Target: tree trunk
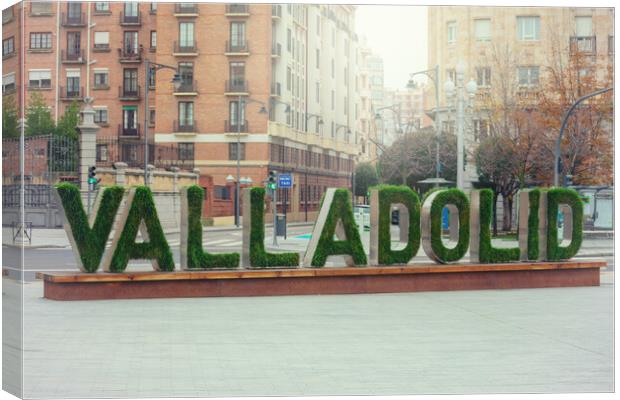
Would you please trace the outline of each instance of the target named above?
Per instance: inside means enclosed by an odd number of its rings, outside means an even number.
[[[511,203],[508,196],[502,195],[503,213],[502,231],[510,231],[511,227]]]
[[[492,208],[493,216],[493,235],[497,237],[497,206],[498,194],[494,192],[493,195],[493,204]]]

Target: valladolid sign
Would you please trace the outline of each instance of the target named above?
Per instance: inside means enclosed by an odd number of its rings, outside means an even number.
[[[371,189],[371,214],[370,253],[365,253],[353,215],[350,192],[345,189],[328,189],[322,201],[320,211],[306,253],[301,261],[298,253],[268,253],[264,246],[264,205],[265,189],[256,187],[245,189],[243,193],[243,253],[210,254],[203,247],[202,213],[203,189],[196,185],[181,189],[181,270],[192,270],[248,268],[296,268],[300,266],[311,268],[323,267],[329,256],[344,255],[348,266],[383,266],[406,264],[415,256],[421,247],[428,257],[438,263],[458,262],[469,250],[471,263],[495,263],[529,261],[556,261],[569,259],[578,252],[582,241],[583,204],[576,190],[560,188],[522,190],[519,195],[518,248],[497,248],[492,245],[490,231],[493,195],[489,189],[471,191],[470,197],[458,189],[437,190],[422,200],[410,188],[399,186],[379,186]],[[85,213],[78,187],[71,184],[62,184],[56,187],[56,194],[64,215],[64,226],[73,248],[79,268],[84,272],[124,272],[131,259],[148,259],[156,271],[175,271],[174,259],[160,222],[150,189],[141,185],[126,190],[118,186],[104,187],[98,195],[90,217]],[[454,247],[446,247],[442,241],[441,217],[444,208],[448,208],[452,220],[458,219],[458,232],[451,232],[459,239]],[[400,211],[399,225],[406,238],[406,246],[398,250],[392,250],[390,235],[391,209],[396,206]],[[558,239],[557,220],[559,211],[565,215],[564,237],[571,241],[563,247]],[[113,231],[111,246],[105,246]],[[139,231],[143,240],[136,241]]]

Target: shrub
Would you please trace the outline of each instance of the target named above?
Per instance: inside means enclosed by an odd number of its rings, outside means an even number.
[[[131,189],[135,192],[128,214],[109,267],[111,272],[124,272],[130,259],[155,259],[158,265],[158,269],[162,271],[173,271],[175,267],[173,257],[163,231],[161,225],[150,189],[145,186],[138,186]],[[143,220],[148,234],[148,241],[137,243],[135,241],[140,225]]]
[[[250,251],[250,265],[255,268],[292,267],[299,267],[299,253],[269,253],[265,251],[264,244],[264,204],[265,188],[253,187],[250,192],[251,206]]]
[[[554,261],[568,259],[576,255],[580,248],[582,243],[583,225],[583,204],[578,193],[575,190],[566,188],[552,188],[547,191],[547,220],[548,224],[547,239],[547,260]],[[559,245],[557,226],[557,218],[560,204],[565,204],[571,207],[572,211],[572,219],[573,225],[571,243],[566,248]]]
[[[377,189],[379,197],[378,246],[378,260],[380,265],[407,264],[414,257],[418,250],[420,245],[420,201],[416,193],[406,186],[396,186],[382,185],[372,189]],[[390,233],[391,221],[391,204],[402,203],[408,210],[409,223],[408,230],[408,242],[404,249],[398,250],[391,250],[391,237]]]
[[[431,227],[431,246],[433,251],[438,258],[439,262],[443,263],[460,260],[468,250],[469,240],[469,202],[466,196],[461,190],[455,189],[446,189],[436,194],[432,204],[430,213]],[[442,229],[442,214],[443,208],[448,204],[452,204],[456,206],[459,212],[459,237],[457,245],[451,249],[444,246],[441,239]]]
[[[529,205],[528,228],[527,248],[528,260],[537,260],[539,257],[539,215],[538,217],[541,193],[540,189],[533,189],[529,191]]]
[[[493,192],[489,189],[483,189],[479,191],[480,201],[480,205],[479,214],[480,218],[479,249],[479,260],[483,263],[493,263],[511,261],[518,261],[520,257],[520,251],[519,247],[513,248],[496,248],[492,246],[491,233],[490,227],[492,219],[493,209]]]
[[[201,221],[202,207],[204,196],[204,189],[197,185],[193,185],[187,188],[187,208],[188,212],[187,219],[188,228],[187,237],[187,269],[215,268],[237,268],[239,265],[240,255],[236,253],[211,254],[203,250],[202,239],[202,225]]]
[[[89,226],[88,217],[84,209],[79,189],[76,185],[69,183],[60,183],[56,188],[67,222],[70,226],[72,239],[76,246],[81,264],[81,269],[85,272],[93,273],[98,270],[112,226],[124,193],[123,187],[117,186],[112,186],[104,188],[101,194],[102,198],[97,209],[92,211],[97,213],[92,228]]]
[[[345,189],[336,189],[334,195],[324,227],[320,235],[316,251],[310,264],[314,267],[323,267],[328,256],[335,255],[350,255],[353,261],[356,266],[362,266],[367,264],[367,258],[360,239],[359,232],[354,220],[352,208],[350,192]],[[347,240],[334,240],[334,236],[337,224],[341,219]]]

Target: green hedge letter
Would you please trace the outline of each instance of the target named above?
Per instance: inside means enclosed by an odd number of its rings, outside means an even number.
[[[181,262],[181,268],[185,270],[192,269],[217,268],[238,268],[240,257],[238,253],[211,254],[203,250],[202,239],[202,224],[201,220],[204,195],[204,189],[196,184],[181,190],[181,248],[180,256]]]
[[[433,192],[426,198],[422,206],[422,213],[421,217],[422,229],[422,242],[423,248],[428,257],[437,262],[444,263],[460,260],[467,251],[469,243],[469,202],[466,196],[461,190],[455,189],[447,189]],[[443,245],[441,237],[442,231],[442,212],[444,207],[451,204],[457,207],[459,220],[458,233],[458,242],[454,248],[448,248]]]
[[[269,253],[265,251],[264,244],[264,203],[265,189],[257,187],[243,189],[243,239],[242,262],[243,267],[262,268],[293,267],[299,267],[299,253]]]
[[[569,259],[578,253],[582,243],[583,219],[583,203],[576,191],[572,189],[562,188],[553,188],[547,191],[547,252],[546,259],[549,261],[555,261]],[[564,229],[572,229],[571,241],[569,245],[564,247],[559,245],[557,226],[557,220],[559,208],[561,204],[570,207],[572,218],[567,218],[566,213],[564,220]],[[568,219],[572,219],[572,226],[570,226]]]
[[[519,247],[509,248],[496,248],[492,246],[490,227],[492,218],[493,196],[493,192],[487,188],[482,190],[475,190],[471,192],[470,227],[470,262],[493,263],[512,261],[519,261],[520,251]]]
[[[348,266],[363,266],[367,264],[367,258],[362,245],[358,230],[353,217],[350,192],[345,189],[328,188],[325,194],[317,221],[314,227],[313,234],[304,257],[304,267],[323,267],[328,256],[335,255],[346,255],[345,259]],[[339,240],[334,240],[335,233]]]
[[[370,231],[370,265],[382,265],[407,264],[417,253],[420,243],[420,202],[416,193],[407,186],[391,186],[385,185],[370,189],[371,212]],[[392,250],[390,230],[391,224],[391,209],[393,205],[399,207],[399,225],[401,232],[401,241],[407,241],[406,247],[400,250]]]
[[[546,215],[540,215],[540,209],[541,193],[540,189],[524,189],[519,191],[519,213],[518,236],[520,251],[520,261],[534,261],[539,259],[540,251],[539,247],[540,235],[539,231],[541,218],[546,220]]]
[[[150,189],[145,186],[139,186],[130,189],[126,207],[122,212],[115,230],[115,239],[112,245],[106,252],[104,268],[107,272],[124,272],[130,259],[150,259],[155,271],[173,271],[175,267],[173,257],[166,239],[164,235]],[[138,231],[142,234],[143,242],[135,243]]]
[[[63,183],[57,186],[54,192],[58,203],[62,205],[61,210],[63,217],[63,225],[71,244],[79,269],[83,272],[93,273],[98,270],[112,226],[125,190],[119,186],[113,186],[104,188],[97,197],[89,219],[84,210],[78,187],[73,184]]]

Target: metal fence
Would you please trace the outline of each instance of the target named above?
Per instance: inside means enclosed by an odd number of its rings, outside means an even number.
[[[97,140],[97,152],[96,156],[97,166],[104,167],[111,167],[117,162],[124,162],[130,167],[144,169],[144,155],[145,145],[142,141],[133,139],[101,138]],[[153,165],[157,168],[168,169],[172,167],[177,167],[184,170],[193,170],[194,166],[194,157],[193,144],[162,144],[148,143],[149,164]]]

